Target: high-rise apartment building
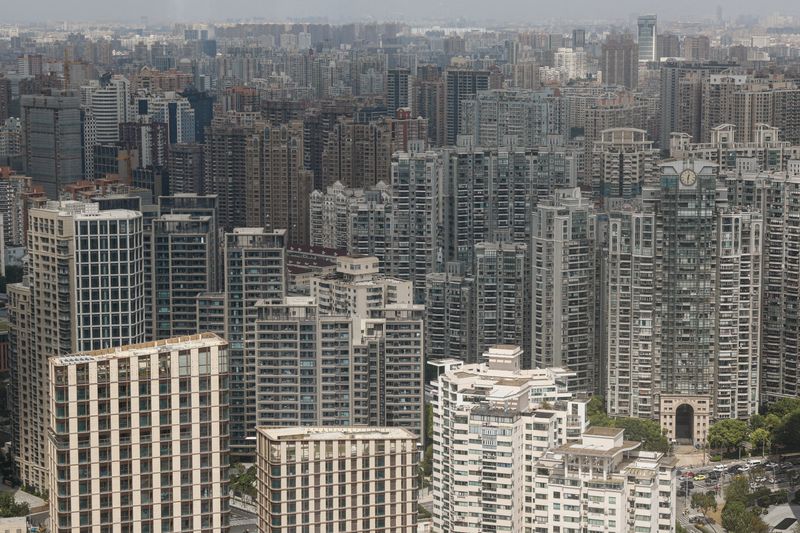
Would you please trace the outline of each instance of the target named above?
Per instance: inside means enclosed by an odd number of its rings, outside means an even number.
[[[657,44],[657,19],[656,15],[643,15],[638,17],[637,25],[638,27],[638,62],[653,62],[658,60],[656,44]]]
[[[169,184],[171,194],[184,193],[191,193],[198,194],[202,192],[204,177],[204,146],[199,144],[175,144],[170,147],[168,158]]]
[[[163,214],[153,221],[151,263],[152,310],[149,317],[152,322],[152,333],[154,340],[196,333],[197,320],[197,298],[199,294],[216,291],[218,287],[217,274],[214,268],[219,251],[216,247],[215,226],[212,217],[189,214]]]
[[[248,140],[254,132],[249,114],[229,113],[215,118],[206,132],[204,159],[205,167],[203,193],[218,195],[219,226],[230,232],[233,228],[247,226],[246,216],[247,188],[247,148]]]
[[[565,367],[576,373],[574,381],[575,391],[600,391],[599,361],[596,356],[598,345],[596,328],[597,312],[596,298],[598,265],[595,211],[590,200],[582,195],[579,188],[557,190],[549,200],[541,201],[534,212],[532,228],[531,265],[532,269],[531,294],[532,362],[534,368]]]
[[[390,244],[387,254],[387,271],[398,278],[409,280],[414,283],[414,302],[423,302],[425,287],[425,276],[434,269],[438,259],[439,226],[440,222],[437,217],[430,215],[439,212],[441,203],[440,199],[443,176],[443,164],[439,154],[432,151],[421,153],[399,153],[394,155],[392,165],[392,175],[390,192],[392,205],[392,224]]]
[[[638,46],[629,35],[610,35],[602,46],[599,68],[602,73],[602,77],[604,85],[620,85],[630,89],[635,89],[638,85]]]
[[[661,80],[660,97],[661,123],[659,148],[666,149],[669,145],[670,135],[674,132],[681,132],[690,134],[694,140],[701,140],[700,119],[702,112],[702,94],[703,80],[708,78],[713,74],[718,74],[735,65],[715,63],[699,63],[668,61],[661,65]]]
[[[639,196],[645,183],[656,179],[656,165],[660,155],[658,149],[653,148],[653,143],[649,140],[646,131],[632,128],[614,128],[601,131],[599,139],[595,141],[592,151],[592,194],[604,205],[617,199],[628,200]]]
[[[143,122],[157,122],[165,124],[167,129],[167,140],[170,145],[179,144],[194,143],[196,138],[195,113],[188,99],[173,91],[167,91],[161,94],[154,95],[150,94],[139,95],[135,98],[133,115]]]
[[[475,287],[475,328],[476,338],[475,347],[478,352],[483,353],[491,346],[502,344],[519,346],[523,347],[524,355],[521,362],[524,368],[531,368],[530,333],[529,323],[530,313],[530,283],[528,245],[518,243],[486,242],[475,245],[475,265],[474,269]]]
[[[475,246],[482,242],[505,241],[528,244],[530,236],[530,209],[535,205],[538,194],[549,187],[547,181],[553,176],[538,172],[539,153],[536,149],[521,147],[460,147],[451,150],[439,152],[446,166],[442,212],[443,226],[440,241],[446,260],[464,262],[468,272],[474,272]]]
[[[28,205],[28,197],[32,190],[32,178],[28,176],[15,174],[9,167],[0,167],[0,213],[3,217],[4,233],[4,241],[6,246],[24,246],[26,242],[26,236]]]
[[[324,186],[330,185],[338,181],[348,187],[359,188],[371,187],[380,181],[389,182],[392,154],[392,138],[390,120],[377,120],[362,122],[349,118],[341,118],[328,135],[322,157],[322,176]]]
[[[397,68],[388,70],[387,79],[387,106],[390,117],[396,117],[397,108],[406,108],[410,107],[412,90],[414,79],[409,69]]]
[[[431,273],[427,275],[425,299],[425,350],[427,360],[456,358],[469,363],[476,362],[479,354],[474,345],[475,339],[474,279],[464,274],[463,263],[448,263],[444,272]]]
[[[485,147],[516,146],[527,148],[550,145],[553,140],[562,141],[566,133],[564,110],[561,99],[557,97],[552,89],[532,90],[509,89],[484,91],[463,99],[460,109],[459,135],[470,135],[472,144]]]
[[[536,500],[531,464],[550,449],[578,439],[586,428],[586,400],[574,400],[567,391],[572,374],[560,368],[525,370],[520,369],[522,351],[518,346],[493,346],[484,354],[485,362],[461,366],[440,376],[437,382],[433,407],[433,525],[436,531],[447,533],[478,533],[488,524],[513,532],[533,531],[534,504],[546,505],[545,500]]]
[[[223,326],[224,336],[229,343],[231,374],[230,390],[231,394],[231,452],[235,455],[252,454],[253,443],[248,441],[256,425],[255,409],[256,399],[256,361],[255,340],[252,334],[258,314],[256,304],[260,302],[278,303],[283,301],[287,290],[286,267],[286,252],[287,240],[286,229],[268,231],[261,227],[253,228],[235,228],[233,232],[225,234],[224,247],[225,275],[224,290],[224,317]],[[212,311],[208,308],[200,308],[197,312],[204,315]]]
[[[460,109],[462,101],[482,91],[489,90],[489,85],[490,71],[458,69],[450,68],[445,72],[446,94],[446,110],[445,114],[446,124],[446,133],[445,140],[448,145],[456,144],[458,134],[460,130]]]
[[[756,173],[730,174],[726,180],[730,205],[745,212],[749,209],[762,213],[763,219],[762,303],[761,318],[763,325],[761,332],[760,384],[761,402],[765,403],[786,397],[797,397],[800,392],[800,374],[797,355],[800,342],[800,328],[793,302],[797,296],[800,277],[800,270],[792,258],[800,247],[800,238],[794,228],[798,211],[797,204],[800,194],[800,178],[796,173],[777,172],[773,173]]]
[[[705,35],[698,35],[690,36],[686,35],[683,40],[683,52],[682,57],[688,60],[695,61],[702,61],[710,59],[711,51],[710,38]]]
[[[256,419],[258,425],[275,427],[294,426],[314,426],[387,425],[403,427],[422,436],[423,410],[423,306],[392,304],[368,317],[323,314],[311,298],[288,297],[280,304],[259,303],[254,331],[256,359]],[[285,380],[289,373],[295,377],[290,383]]]
[[[12,96],[11,80],[3,76],[0,76],[0,122],[4,122],[11,116],[10,111]]]
[[[537,489],[534,498],[537,504],[531,520],[532,526],[529,530],[538,533],[548,533],[570,529],[600,531],[673,531],[676,520],[676,499],[677,481],[676,459],[659,452],[643,452],[641,442],[624,440],[624,429],[591,426],[582,436],[579,442],[569,442],[550,450],[533,465],[533,480]]]
[[[287,533],[298,528],[316,528],[333,533],[364,533],[378,531],[413,533],[417,532],[417,473],[419,457],[416,436],[405,429],[382,427],[309,427],[305,428],[259,428],[257,434],[257,498],[259,531],[266,533]]]
[[[440,77],[436,79],[423,79],[418,77],[414,82],[413,89],[413,98],[411,104],[412,116],[425,118],[428,122],[428,134],[427,139],[430,146],[444,146],[446,142],[447,129],[446,116],[446,86],[444,80]]]
[[[228,448],[229,412],[227,343],[221,338],[207,333],[197,335],[58,356],[49,359],[48,407],[50,527],[54,532],[69,533],[79,530],[95,533],[106,531],[229,531]]]
[[[94,141],[98,144],[113,143],[119,140],[119,125],[131,121],[133,117],[133,110],[130,104],[130,83],[126,78],[120,75],[105,77],[92,85],[81,88],[86,108],[90,111],[94,122]]]
[[[661,167],[660,185],[643,189],[643,206],[628,208],[609,214],[606,286],[608,401],[609,414],[658,418],[668,437],[681,441],[705,442],[710,421],[722,418],[747,418],[756,412],[758,401],[758,365],[760,358],[760,290],[763,223],[759,213],[727,209],[726,185],[718,180],[716,166],[706,161],[664,163]],[[735,313],[747,319],[736,322]]]
[[[54,93],[50,95],[26,95],[21,97],[22,149],[26,174],[32,177],[36,184],[43,187],[48,197],[56,198],[60,187],[79,180],[83,178],[82,137],[82,118],[79,97],[73,93]]]
[[[246,149],[246,183],[243,191],[247,225],[254,227],[261,226],[274,229],[286,229],[288,241],[294,244],[308,244],[309,238],[308,220],[309,199],[312,189],[312,174],[304,168],[303,124],[298,121],[278,126],[261,125],[256,132],[248,138]]]
[[[47,485],[48,462],[46,451],[48,419],[48,358],[78,351],[113,347],[145,340],[144,271],[142,216],[139,212],[121,210],[99,211],[97,205],[78,202],[50,202],[45,207],[30,209],[27,235],[28,275],[20,284],[9,285],[13,389],[11,410],[15,420],[13,442],[20,477],[26,484],[43,490]]]
[[[763,124],[757,125],[750,142],[743,142],[739,140],[736,126],[727,123],[710,129],[710,142],[704,143],[691,142],[691,135],[684,133],[673,133],[670,139],[670,157],[676,159],[701,159],[714,162],[718,165],[720,174],[762,172],[779,172],[788,170],[791,161],[800,159],[800,146],[781,140],[778,128]]]

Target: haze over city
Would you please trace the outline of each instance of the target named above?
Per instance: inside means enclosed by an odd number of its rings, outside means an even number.
[[[184,0],[121,2],[47,0],[0,7],[0,531],[35,533],[800,533],[800,8],[790,3],[595,2],[527,3],[517,0],[451,2]]]

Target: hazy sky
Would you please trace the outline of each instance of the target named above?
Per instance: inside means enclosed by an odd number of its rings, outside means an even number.
[[[730,18],[742,13],[770,14],[774,12],[795,15],[800,11],[797,3],[786,0],[724,0],[586,0],[548,1],[534,0],[232,0],[0,0],[0,17],[6,21],[105,20],[138,20],[143,15],[154,21],[178,20],[190,22],[258,17],[270,20],[283,20],[289,17],[328,17],[333,21],[339,21],[343,18],[362,20],[372,18],[381,20],[394,19],[412,20],[426,17],[451,18],[462,16],[472,19],[490,19],[502,21],[535,21],[554,17],[570,19],[623,19],[634,13],[653,12],[668,18],[696,19],[714,16],[717,4],[723,5],[724,15]]]

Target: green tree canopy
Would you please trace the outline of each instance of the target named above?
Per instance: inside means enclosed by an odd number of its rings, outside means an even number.
[[[781,398],[768,405],[767,410],[768,414],[774,414],[780,418],[782,418],[789,413],[800,410],[800,398]]]
[[[760,448],[762,452],[764,456],[765,449],[769,449],[772,441],[772,435],[770,431],[764,427],[761,427],[752,431],[749,436],[749,440],[754,448]]]
[[[700,510],[705,517],[710,510],[717,510],[716,493],[713,491],[709,491],[704,493],[696,492],[692,494],[691,503],[692,507]]]
[[[29,505],[26,503],[17,503],[12,492],[0,492],[0,517],[12,517],[25,516],[29,514]]]
[[[724,419],[715,423],[709,428],[708,437],[708,441],[711,446],[715,448],[723,448],[727,449],[739,447],[747,440],[748,434],[748,426],[746,422],[736,419]]]
[[[773,441],[778,444],[788,447],[796,447],[800,442],[800,410],[785,414],[776,428],[774,432],[774,437]]]

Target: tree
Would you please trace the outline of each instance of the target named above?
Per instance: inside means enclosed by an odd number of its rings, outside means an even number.
[[[767,409],[768,414],[774,414],[780,418],[782,418],[788,414],[800,410],[800,398],[790,398],[781,398],[775,401],[768,406]]]
[[[432,442],[433,436],[433,418],[434,420],[433,412],[433,408],[431,403],[427,403],[425,406],[425,436],[426,442]]]
[[[12,492],[0,492],[0,517],[12,517],[25,516],[30,513],[29,506],[27,503],[17,503]]]
[[[230,479],[229,486],[232,491],[237,494],[247,495],[252,498],[256,498],[256,480],[257,474],[255,466],[246,469],[241,463],[236,463],[233,467],[233,471]]]
[[[725,530],[731,533],[745,533],[749,532],[750,525],[752,521],[751,513],[743,502],[739,501],[734,501],[726,504],[721,514],[722,525]]]
[[[643,441],[643,450],[648,451],[656,451],[666,453],[669,449],[669,441],[663,434],[659,423],[653,420],[633,418],[619,418],[614,420],[614,426],[625,430],[624,436],[626,440],[639,441]]]
[[[725,419],[717,422],[709,428],[708,437],[708,443],[714,448],[722,448],[727,450],[740,447],[746,440],[748,435],[748,427],[746,422],[736,419]]]
[[[771,446],[772,436],[769,430],[763,427],[759,427],[761,428],[756,429],[750,433],[749,440],[753,447],[757,448],[760,447],[761,449],[761,455],[764,456],[765,452],[765,448],[769,448]]]
[[[746,505],[748,501],[750,492],[748,481],[744,476],[735,476],[727,487],[725,492],[726,504],[737,501]]]
[[[717,511],[716,493],[713,491],[709,491],[705,493],[697,492],[692,494],[691,503],[692,507],[700,510],[703,515],[707,516],[708,511],[711,510]]]
[[[782,418],[780,423],[776,428],[774,434],[774,442],[783,446],[792,448],[797,447],[800,442],[800,410],[798,410],[787,414]]]
[[[587,405],[587,415],[591,420],[591,417],[599,415],[605,415],[606,411],[605,404],[603,396],[597,395],[593,395]]]

